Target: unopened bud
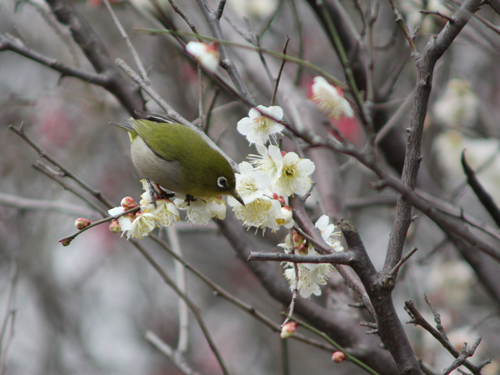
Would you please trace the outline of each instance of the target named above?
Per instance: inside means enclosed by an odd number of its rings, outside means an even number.
[[[66,246],[70,246],[69,245],[73,239],[74,238],[68,238],[60,240],[59,241],[62,245],[66,247]]]
[[[344,352],[340,351],[337,351],[332,354],[332,361],[336,363],[340,363],[344,361],[346,358],[346,356]]]
[[[78,218],[75,222],[75,227],[79,230],[81,230],[85,228],[90,225],[90,221],[88,219],[84,218]]]
[[[137,207],[137,204],[133,198],[129,197],[124,197],[121,202],[121,206],[126,210],[128,210]]]
[[[287,153],[288,152],[282,151],[281,152],[282,156],[284,157]]]
[[[273,199],[277,200],[283,205],[285,205],[285,200],[283,196],[276,194],[278,193],[273,193]]]
[[[283,326],[281,330],[280,337],[283,339],[289,338],[289,337],[293,336],[293,335],[297,329],[298,325],[296,322],[289,322]]]
[[[109,226],[109,230],[114,233],[118,233],[121,232],[121,228],[118,220],[117,219],[113,219],[110,224]]]

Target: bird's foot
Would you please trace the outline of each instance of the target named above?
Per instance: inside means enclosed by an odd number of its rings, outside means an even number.
[[[186,194],[186,197],[185,201],[186,201],[188,206],[190,206],[190,203],[195,201],[198,199],[189,194]]]

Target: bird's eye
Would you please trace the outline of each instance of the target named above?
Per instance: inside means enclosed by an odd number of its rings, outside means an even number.
[[[219,188],[227,188],[227,180],[226,178],[221,176],[217,178],[217,184]]]

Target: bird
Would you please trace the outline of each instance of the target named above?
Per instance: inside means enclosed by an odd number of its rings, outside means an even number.
[[[213,148],[195,131],[168,118],[151,115],[146,117],[150,119],[137,119],[131,118],[119,123],[112,123],[128,132],[131,144],[131,154],[133,163],[141,175],[172,192],[186,194],[188,202],[197,198],[214,198],[223,195],[230,195],[244,206],[244,201],[236,190],[236,179],[235,174],[230,164],[222,154]]]

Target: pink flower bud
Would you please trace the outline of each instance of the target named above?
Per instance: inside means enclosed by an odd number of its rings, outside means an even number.
[[[298,325],[298,323],[294,322],[289,322],[283,326],[281,330],[280,337],[283,339],[289,338],[289,337],[293,336],[293,335],[297,329]]]
[[[117,233],[121,232],[121,228],[118,220],[117,219],[113,219],[110,224],[109,226],[109,230],[113,233]]]
[[[62,245],[66,247],[66,246],[70,246],[69,245],[73,239],[74,238],[69,238],[60,240],[59,241]]]
[[[282,151],[281,152],[282,156],[284,157],[287,153],[288,152]]]
[[[346,360],[346,356],[344,352],[340,351],[337,351],[332,354],[332,361],[336,363],[340,363]]]
[[[137,207],[137,204],[133,198],[129,197],[124,197],[121,202],[121,206],[126,210],[128,210]]]
[[[75,227],[79,230],[81,230],[85,228],[90,225],[90,221],[88,219],[84,218],[78,218],[75,222]]]

